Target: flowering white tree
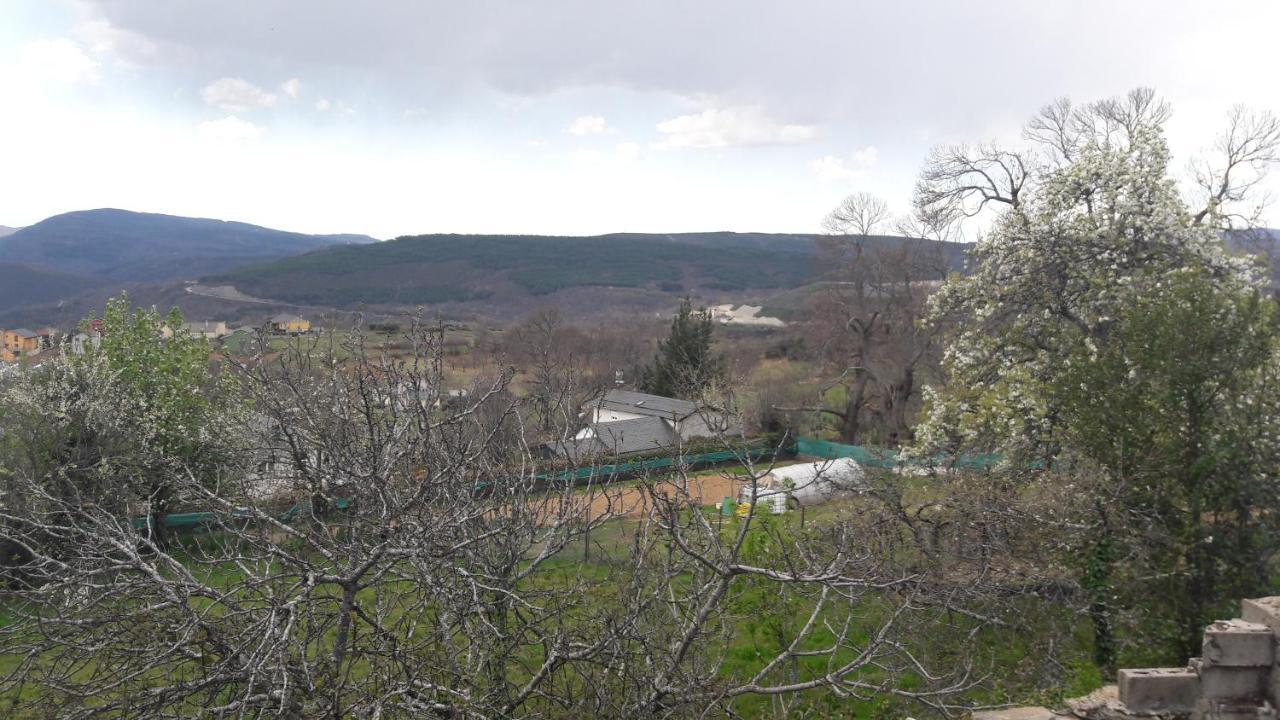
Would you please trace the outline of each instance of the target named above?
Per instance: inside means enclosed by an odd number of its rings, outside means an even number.
[[[1277,470],[1270,443],[1233,443],[1230,463],[1220,433],[1230,432],[1261,440],[1275,435],[1277,415],[1265,412],[1244,422],[1234,406],[1262,401],[1276,362],[1272,308],[1259,295],[1256,259],[1228,252],[1218,231],[1230,224],[1226,204],[1240,202],[1280,140],[1269,121],[1233,122],[1226,147],[1253,149],[1220,165],[1204,165],[1200,185],[1214,188],[1201,210],[1188,207],[1170,171],[1170,154],[1162,132],[1170,110],[1148,90],[1138,90],[1126,97],[1075,107],[1063,101],[1044,109],[1026,129],[1031,145],[1020,151],[954,148],[936,152],[918,187],[921,204],[973,215],[997,208],[991,229],[974,247],[969,275],[951,278],[931,299],[931,320],[952,325],[944,356],[947,384],[926,390],[926,414],[917,436],[924,450],[1001,450],[1013,468],[1035,464],[1095,481],[1092,495],[1081,485],[1081,506],[1093,508],[1097,532],[1082,573],[1096,600],[1091,606],[1100,663],[1113,665],[1113,601],[1120,556],[1132,549],[1149,549],[1150,532],[1122,550],[1123,535],[1142,527],[1169,533],[1176,517],[1224,509],[1248,494],[1236,484],[1232,492],[1199,492],[1213,481],[1246,466],[1256,479]],[[1181,604],[1176,624],[1195,628],[1225,588],[1211,583],[1212,563],[1183,564],[1190,543],[1206,541],[1196,532],[1168,540],[1181,551],[1157,554],[1155,572],[1176,572],[1200,595]],[[1202,344],[1189,341],[1202,328],[1182,327],[1188,341],[1182,350],[1170,342],[1153,351],[1154,338],[1179,330],[1168,323],[1207,323],[1235,329]],[[1153,461],[1161,453],[1195,465],[1191,475]],[[1197,375],[1174,375],[1163,352],[1201,370]],[[1188,305],[1191,297],[1236,321],[1231,323]],[[1229,368],[1236,374],[1232,383],[1216,383],[1214,371]],[[1273,549],[1266,543],[1240,562],[1251,564]],[[1187,419],[1198,412],[1204,416],[1190,433]],[[1186,512],[1160,514],[1162,503]],[[1143,400],[1150,393],[1163,393],[1157,402]],[[1248,143],[1238,136],[1252,127]],[[1149,432],[1135,432],[1138,420]]]

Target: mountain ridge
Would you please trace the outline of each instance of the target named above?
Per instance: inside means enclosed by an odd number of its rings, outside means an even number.
[[[65,273],[93,276],[120,282],[159,282],[229,270],[237,265],[287,256],[336,244],[376,242],[372,237],[351,234],[313,235],[277,230],[242,222],[138,212],[111,208],[63,212],[0,238],[0,261],[23,263]]]

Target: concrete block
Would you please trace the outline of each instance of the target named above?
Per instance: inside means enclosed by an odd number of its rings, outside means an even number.
[[[1241,601],[1241,619],[1248,622],[1261,624],[1266,626],[1275,634],[1280,634],[1280,596],[1262,597],[1264,598],[1246,599]]]
[[[1280,707],[1280,667],[1273,665],[1269,672],[1265,696],[1273,708]]]
[[[1191,720],[1275,720],[1275,712],[1268,703],[1262,700],[1261,704],[1210,699],[1205,698],[1199,701],[1191,715]]]
[[[1205,628],[1202,650],[1203,663],[1205,667],[1268,667],[1273,664],[1275,639],[1271,629],[1262,624],[1237,619],[1214,622]]]
[[[1200,658],[1193,658],[1190,663],[1190,667],[1199,677],[1200,694],[1203,699],[1251,701],[1261,702],[1265,696],[1270,672],[1270,667],[1233,667],[1211,666],[1203,663]]]
[[[996,710],[980,711],[972,713],[972,720],[1055,720],[1059,717],[1051,710],[1038,706],[1026,706]]]
[[[1118,675],[1119,699],[1128,710],[1135,713],[1188,713],[1193,711],[1200,694],[1200,680],[1195,670],[1188,668],[1150,668],[1146,669],[1122,669]]]

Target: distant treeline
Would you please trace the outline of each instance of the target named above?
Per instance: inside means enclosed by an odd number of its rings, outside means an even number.
[[[246,292],[299,303],[345,305],[361,302],[382,304],[463,301],[486,298],[496,287],[513,286],[532,295],[546,295],[566,288],[600,286],[632,288],[648,287],[671,293],[697,289],[734,290],[792,287],[803,283],[815,274],[811,252],[793,241],[775,249],[753,242],[677,242],[659,236],[546,237],[433,235],[408,237],[370,245],[338,247],[255,265],[206,279],[211,282],[233,284]],[[739,237],[725,232],[725,238]]]

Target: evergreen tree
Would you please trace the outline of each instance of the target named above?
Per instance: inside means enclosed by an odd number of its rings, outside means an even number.
[[[712,351],[713,322],[707,309],[694,310],[690,298],[682,299],[680,308],[673,320],[669,337],[659,344],[658,352],[652,364],[645,368],[640,384],[643,391],[662,396],[685,398],[698,397],[710,387],[723,379],[726,373],[724,357]]]

